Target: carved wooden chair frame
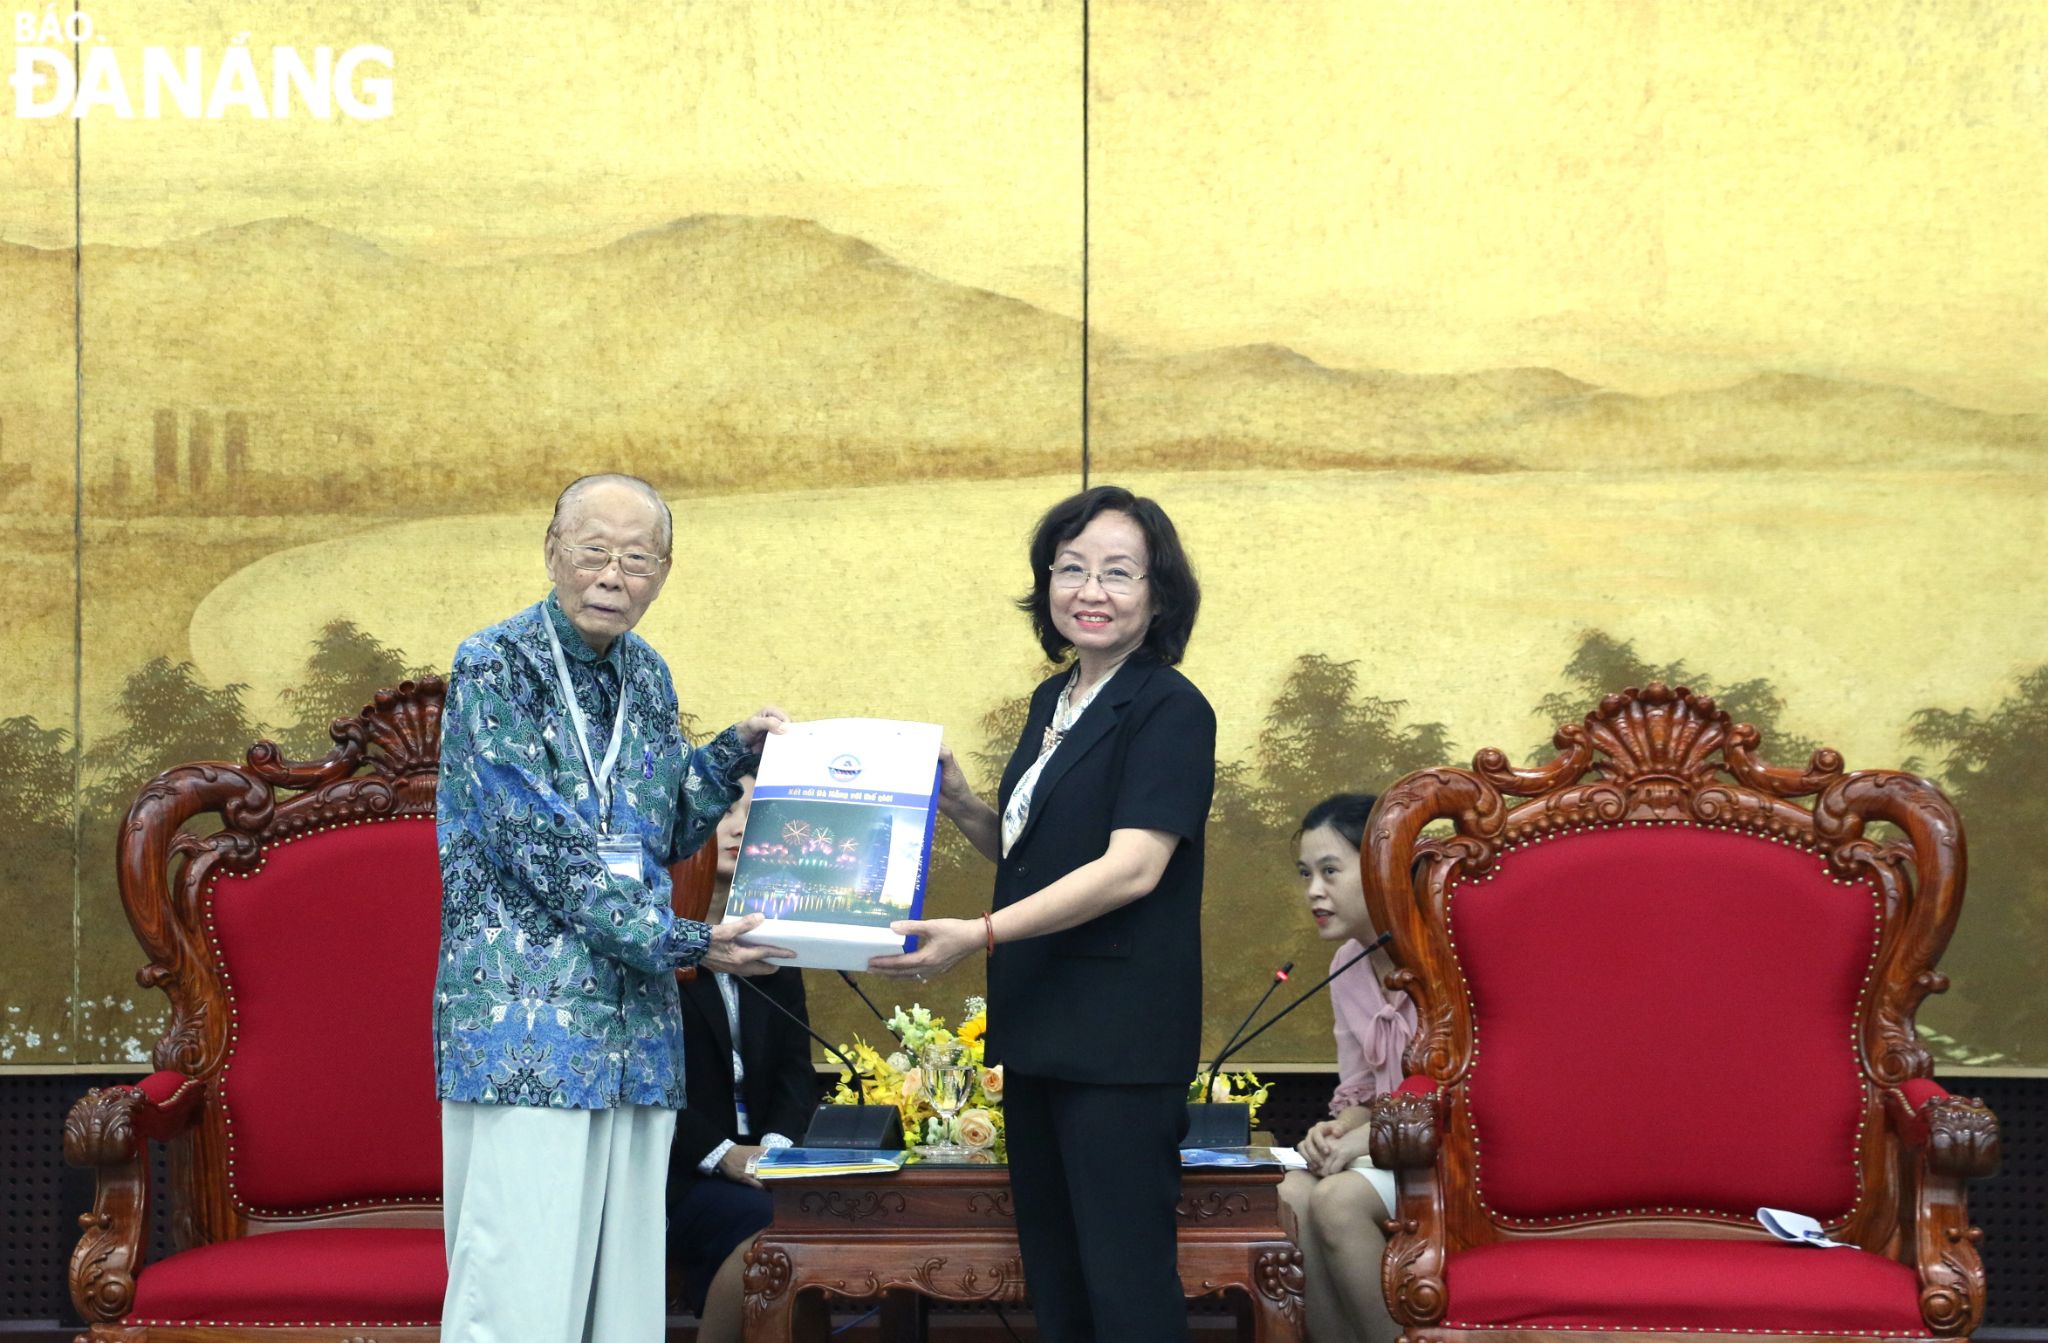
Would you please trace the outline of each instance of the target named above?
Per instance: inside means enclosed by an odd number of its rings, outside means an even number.
[[[1932,1059],[1915,1034],[1915,1012],[1926,996],[1948,986],[1935,966],[1958,916],[1965,871],[1963,828],[1950,800],[1929,780],[1890,770],[1846,772],[1838,752],[1818,750],[1804,770],[1772,767],[1757,756],[1760,734],[1688,689],[1653,684],[1607,696],[1582,722],[1558,728],[1553,761],[1519,769],[1498,748],[1481,751],[1470,770],[1448,767],[1410,773],[1380,797],[1363,848],[1367,902],[1379,926],[1393,930],[1400,969],[1389,981],[1414,997],[1420,1024],[1405,1060],[1412,1083],[1376,1103],[1370,1141],[1374,1163],[1397,1172],[1398,1197],[1382,1272],[1386,1299],[1408,1342],[1539,1337],[1553,1330],[1445,1329],[1447,1259],[1463,1249],[1512,1239],[1557,1234],[1741,1235],[1708,1217],[1634,1213],[1541,1230],[1490,1216],[1479,1200],[1464,1082],[1474,1060],[1474,1021],[1449,931],[1449,893],[1455,880],[1484,878],[1505,850],[1565,831],[1677,822],[1739,831],[1811,849],[1823,857],[1833,877],[1871,883],[1881,895],[1885,927],[1860,1027],[1859,1055],[1866,1099],[1859,1197],[1837,1236],[1917,1266],[1922,1318],[1935,1334],[1968,1335],[1982,1316],[1985,1286],[1976,1230],[1967,1223],[1964,1182],[1995,1170],[1999,1152],[1996,1120],[1978,1101],[1949,1096],[1932,1084]],[[1423,834],[1434,822],[1449,822],[1449,835]],[[1892,836],[1871,833],[1879,821],[1896,828]]]
[[[375,1201],[285,1218],[236,1205],[227,1176],[232,1144],[223,1111],[208,1100],[229,1051],[234,1009],[207,928],[211,881],[221,872],[248,872],[261,865],[267,848],[321,829],[434,816],[444,681],[428,675],[378,694],[360,714],[333,723],[334,748],[321,761],[292,762],[268,740],[251,747],[244,764],[201,763],[178,766],[155,778],[136,798],[118,834],[118,879],[125,912],[149,960],[136,977],[142,987],[163,989],[170,1001],[171,1017],[151,1056],[158,1074],[143,1085],[93,1089],[73,1107],[64,1129],[66,1159],[96,1171],[95,1207],[80,1218],[83,1233],[70,1261],[71,1296],[96,1340],[290,1334],[294,1339],[355,1338],[361,1330],[343,1327],[195,1329],[126,1326],[150,1222],[148,1140],[166,1143],[170,1162],[173,1240],[179,1250],[239,1237],[266,1225],[440,1225],[439,1202]],[[387,1342],[435,1339],[438,1328],[379,1328],[374,1332]],[[204,818],[219,822],[210,834],[185,828]]]

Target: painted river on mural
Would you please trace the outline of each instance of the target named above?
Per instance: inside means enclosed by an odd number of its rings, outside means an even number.
[[[1543,734],[1529,710],[1552,689],[1580,631],[1593,627],[1635,642],[1651,660],[1683,659],[1723,682],[1768,676],[1786,697],[1786,725],[1843,749],[1852,766],[1898,764],[1904,727],[1917,708],[1992,704],[2015,673],[2048,660],[2048,588],[2030,581],[2048,525],[2048,476],[2011,473],[1645,473],[1640,475],[1251,472],[1112,476],[1163,500],[1181,528],[1204,582],[1205,606],[1187,667],[1218,707],[1222,754],[1242,754],[1294,658],[1306,652],[1357,660],[1365,692],[1409,701],[1409,718],[1445,722],[1461,758],[1490,743],[1521,750]],[[680,501],[677,571],[641,629],[674,666],[685,709],[715,726],[771,698],[801,716],[872,714],[943,722],[960,743],[979,745],[979,716],[1032,683],[1037,653],[1009,599],[1024,588],[1023,538],[1040,510],[1070,486],[1061,477],[728,496]],[[208,680],[248,682],[257,715],[270,714],[323,623],[344,616],[414,659],[445,667],[461,637],[540,595],[540,517],[490,515],[401,523],[269,555],[236,572],[207,596],[191,619],[191,651]]]

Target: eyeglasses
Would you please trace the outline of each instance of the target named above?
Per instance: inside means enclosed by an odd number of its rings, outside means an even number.
[[[639,551],[614,551],[602,546],[560,544],[573,567],[582,571],[597,572],[606,569],[615,558],[618,562],[621,573],[627,576],[642,578],[654,576],[670,562],[670,558]]]
[[[1148,575],[1132,572],[1120,566],[1112,566],[1100,571],[1092,571],[1077,563],[1069,562],[1049,566],[1052,587],[1064,591],[1081,590],[1092,577],[1107,594],[1127,597],[1136,591],[1137,584],[1145,579]]]

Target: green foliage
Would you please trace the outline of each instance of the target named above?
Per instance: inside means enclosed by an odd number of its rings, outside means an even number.
[[[0,721],[0,832],[15,837],[25,828],[46,827],[70,829],[75,771],[67,732],[60,728],[42,728],[33,717],[19,716]]]
[[[1318,966],[1329,950],[1300,915],[1288,840],[1303,811],[1333,791],[1381,791],[1406,772],[1453,760],[1454,747],[1439,723],[1408,721],[1406,702],[1362,693],[1356,664],[1313,653],[1297,658],[1249,749],[1222,742],[1210,828],[1207,883],[1211,910],[1230,910],[1229,926],[1212,918],[1209,934],[1216,962],[1271,964],[1287,958]],[[2030,861],[2031,846],[2048,828],[2048,664],[2026,674],[1993,710],[1928,708],[1913,715],[1908,741],[1939,760],[1938,777],[1963,809],[1971,845],[1970,909],[1942,963],[1961,991],[1954,1000],[1930,1001],[1923,1035],[1944,1059],[1957,1062],[2039,1061],[2040,1041],[2048,1038],[2048,997],[2014,989],[2035,982],[2048,957],[2048,870]],[[79,867],[86,1003],[129,1006],[132,945],[113,890],[112,831],[137,791],[160,770],[188,761],[239,757],[265,730],[244,706],[246,686],[208,686],[190,664],[159,657],[130,674],[117,700],[117,725],[88,748],[77,844],[95,858]],[[0,868],[0,905],[24,942],[10,969],[69,958],[71,885],[73,756],[69,733],[18,716],[0,722],[0,816],[14,840]],[[1786,729],[1787,703],[1770,680],[1758,678],[1722,684],[1683,661],[1653,663],[1628,642],[1590,628],[1581,634],[1541,712],[1554,722],[1575,721],[1610,691],[1659,679],[1710,694],[1737,719],[1759,727],[1770,760],[1796,764],[1816,744]],[[378,690],[428,671],[347,620],[336,620],[312,643],[304,677],[283,699],[292,718],[280,734],[288,753],[304,759],[326,753],[329,721],[355,712]],[[934,910],[979,909],[987,902],[987,867],[950,825],[936,832],[931,877]],[[962,758],[988,798],[1029,714],[1029,694],[1003,700],[980,720],[981,744]],[[1303,1011],[1277,1034],[1267,1057],[1326,1054],[1328,1012]],[[149,1038],[155,995],[144,995],[143,1012],[101,1028]],[[78,1036],[80,1059],[132,1053],[115,1034],[97,1042]],[[978,991],[963,971],[960,991]]]
[[[122,725],[93,744],[84,755],[90,779],[84,800],[87,810],[100,816],[121,817],[139,790],[157,774],[174,765],[191,761],[237,759],[262,733],[243,705],[246,684],[235,683],[216,689],[201,681],[193,664],[157,657],[129,676],[116,703]]]
[[[42,728],[32,717],[20,716],[0,722],[0,835],[0,925],[8,929],[6,957],[0,968],[11,984],[33,975],[59,973],[68,991],[72,959],[74,757],[65,730]],[[70,1005],[62,992],[29,996],[10,991],[0,1022],[0,1063],[64,1057]]]
[[[1802,763],[1822,744],[1783,726],[1787,703],[1770,680],[1759,677],[1725,684],[1682,660],[1657,664],[1639,654],[1633,641],[1622,641],[1598,629],[1586,629],[1561,674],[1567,688],[1544,696],[1538,703],[1539,714],[1554,725],[1575,722],[1594,709],[1603,696],[1631,686],[1640,687],[1655,681],[1709,695],[1737,722],[1754,725],[1762,735],[1762,752],[1769,761],[1790,765]],[[1554,751],[1547,739],[1531,752],[1531,759],[1547,759]]]
[[[1403,724],[1406,702],[1360,694],[1356,662],[1340,662],[1318,653],[1299,656],[1271,707],[1248,760],[1219,759],[1211,825],[1233,834],[1257,834],[1262,841],[1285,838],[1302,812],[1325,796],[1338,791],[1378,791],[1405,773],[1444,762],[1453,748],[1440,723]],[[1005,699],[980,719],[984,745],[969,756],[981,775],[980,791],[991,797],[1029,716],[1030,695]]]
[[[1969,875],[1964,914],[1941,965],[1960,992],[1954,1004],[1937,999],[1928,1006],[1973,1053],[2001,1053],[2039,1063],[2048,1037],[2048,995],[2040,990],[2041,967],[2048,962],[2048,871],[2035,856],[2041,836],[2048,833],[2048,664],[2025,674],[1990,712],[1927,708],[1915,713],[1907,735],[1912,744],[1941,752],[1939,780],[1954,799],[1964,819],[1969,846]]]
[[[291,759],[316,759],[325,755],[333,744],[329,729],[334,720],[356,714],[372,700],[374,693],[436,670],[430,665],[407,665],[403,650],[387,646],[349,620],[337,619],[328,622],[315,640],[299,685],[281,692],[280,699],[295,717],[280,733],[280,744]]]
[[[2001,1051],[1981,1051],[1922,1022],[1917,1028],[1918,1038],[1934,1055],[1938,1066],[1945,1064],[1957,1064],[1967,1066],[1992,1066],[2010,1064],[2014,1061]]]
[[[982,716],[979,725],[983,738],[983,747],[968,757],[980,773],[979,791],[991,797],[996,793],[1004,769],[1029,717],[1031,694],[1026,693],[1003,700]],[[1049,665],[1041,668],[1035,679],[1041,680],[1053,670]]]
[[[1247,790],[1252,809],[1268,829],[1291,831],[1300,814],[1329,794],[1341,791],[1379,792],[1402,775],[1447,761],[1453,748],[1441,723],[1401,724],[1407,702],[1360,694],[1355,662],[1340,662],[1320,654],[1300,655],[1272,705],[1251,754],[1258,780],[1242,776],[1231,782]]]
[[[203,760],[237,760],[263,732],[244,706],[245,685],[208,686],[191,663],[157,657],[129,675],[116,701],[118,726],[89,745],[84,754],[85,782],[78,821],[77,917],[78,928],[75,1057],[84,1060],[134,1057],[142,1041],[154,1038],[163,1003],[156,993],[133,997],[137,951],[121,907],[113,860],[119,823],[139,791],[158,774],[175,765]],[[141,1011],[94,1025],[86,1011],[96,1004],[110,1009],[121,1002],[135,1003]]]
[[[1297,657],[1245,759],[1222,742],[1206,850],[1205,906],[1228,914],[1207,923],[1211,964],[1229,966],[1240,983],[1246,966],[1272,966],[1290,960],[1319,976],[1336,948],[1321,941],[1303,911],[1291,838],[1302,814],[1334,792],[1381,792],[1405,774],[1450,760],[1455,749],[1441,724],[1406,722],[1406,703],[1362,693],[1355,663],[1312,653]],[[1330,1017],[1326,1000],[1319,999],[1262,1040],[1261,1058],[1326,1058],[1330,1050]],[[1219,1047],[1231,1021],[1210,1021],[1204,1052]]]

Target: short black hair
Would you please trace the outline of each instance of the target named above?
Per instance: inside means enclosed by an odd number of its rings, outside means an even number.
[[[1333,828],[1355,848],[1362,845],[1369,816],[1376,801],[1376,795],[1365,793],[1339,793],[1328,797],[1311,808],[1303,818],[1295,836],[1297,842],[1304,833],[1326,826]]]
[[[739,780],[746,777],[753,777],[757,778],[762,758],[760,752],[748,752],[737,758],[728,769],[727,778],[729,783],[736,786]]]
[[[1051,507],[1036,526],[1028,549],[1034,584],[1030,593],[1018,599],[1018,606],[1030,615],[1038,641],[1048,660],[1059,663],[1072,647],[1053,625],[1050,600],[1050,568],[1059,549],[1079,535],[1100,513],[1120,512],[1135,520],[1146,541],[1151,617],[1143,647],[1167,666],[1179,663],[1185,652],[1200,606],[1200,587],[1171,519],[1157,502],[1117,486],[1103,485],[1076,494]]]

